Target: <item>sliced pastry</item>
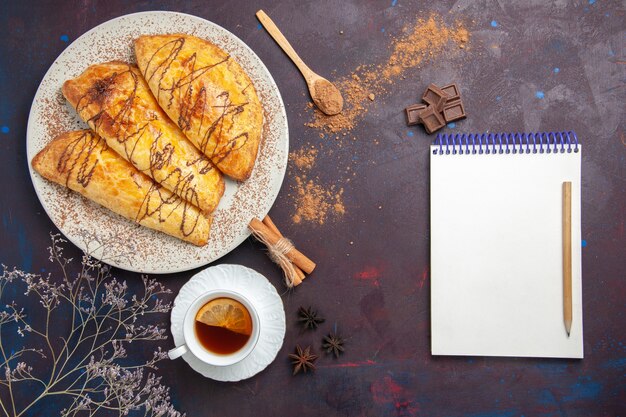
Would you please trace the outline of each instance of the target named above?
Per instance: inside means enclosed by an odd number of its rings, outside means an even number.
[[[224,183],[221,174],[207,157],[200,153],[163,111],[159,106],[143,78],[136,67],[123,62],[110,62],[89,66],[79,77],[65,82],[62,89],[63,94],[82,118],[100,136],[107,142],[108,146],[141,171],[169,190],[208,213],[215,209],[224,191]]]
[[[166,35],[142,36],[135,41],[135,53],[138,65],[160,105],[191,141],[225,174],[237,180],[244,180],[249,177],[254,166],[261,137],[263,124],[263,110],[253,83],[236,60],[214,44],[199,38],[183,34],[170,34]]]
[[[104,140],[88,129],[64,133],[58,136],[33,158],[32,165],[36,172],[45,178],[74,190],[89,199],[139,224],[168,234],[199,246],[206,245],[209,235],[212,220],[193,205],[167,190],[139,171],[109,148]]]

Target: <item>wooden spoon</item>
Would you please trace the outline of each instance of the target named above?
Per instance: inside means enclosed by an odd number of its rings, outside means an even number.
[[[267,14],[262,9],[255,14],[261,23],[273,38],[294,63],[300,71],[306,81],[311,97],[318,108],[324,113],[328,115],[335,115],[341,112],[343,107],[343,98],[339,90],[331,82],[312,71],[301,59],[290,44]]]

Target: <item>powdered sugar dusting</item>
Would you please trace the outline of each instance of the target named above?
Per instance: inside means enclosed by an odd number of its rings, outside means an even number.
[[[151,273],[166,273],[187,270],[212,262],[229,252],[249,236],[247,225],[252,216],[262,218],[270,209],[280,189],[286,168],[288,155],[288,130],[284,106],[277,87],[268,71],[257,56],[239,39],[221,27],[195,16],[171,12],[146,12],[123,16],[102,24],[83,35],[68,47],[53,64],[41,83],[32,105],[27,132],[27,149],[29,161],[55,136],[63,132],[87,127],[62,97],[60,90],[64,81],[77,76],[91,64],[117,60],[134,62],[132,41],[140,35],[166,33],[186,33],[209,40],[226,51],[237,60],[252,80],[264,109],[264,124],[262,140],[254,170],[247,181],[240,183],[227,179],[225,193],[214,215],[211,237],[207,246],[200,248],[167,235],[138,225],[64,188],[43,179],[31,169],[31,176],[42,205],[55,224],[73,243],[111,265],[133,271]]]

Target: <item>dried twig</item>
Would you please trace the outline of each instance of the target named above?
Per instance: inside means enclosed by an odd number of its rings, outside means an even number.
[[[37,404],[54,396],[58,401],[49,401],[46,410],[51,414],[93,416],[110,409],[122,415],[141,409],[145,416],[182,417],[170,403],[169,388],[161,384],[161,378],[150,372],[167,355],[160,348],[153,353],[153,357],[142,363],[132,364],[128,361],[126,348],[131,344],[166,339],[166,329],[161,325],[148,323],[151,316],[168,312],[172,305],[158,298],[171,292],[161,284],[143,275],[143,293],[131,294],[125,281],[120,281],[111,275],[108,267],[84,253],[80,265],[80,272],[75,276],[69,271],[75,262],[63,255],[63,240],[57,235],[51,235],[52,242],[49,248],[49,260],[59,266],[61,278],[56,280],[51,274],[44,276],[2,266],[0,278],[0,305],[7,304],[0,311],[0,413],[8,417],[24,416]],[[24,310],[13,301],[8,304],[4,299],[8,286],[25,286],[25,295],[38,298],[46,320],[30,323]],[[27,346],[11,350],[7,344],[14,341],[16,333],[23,337],[27,334],[26,342],[34,342],[34,336],[43,342],[43,350]],[[60,316],[71,317],[69,332],[62,334],[64,326],[54,325]],[[46,366],[36,369],[29,365],[36,356],[44,359]],[[65,408],[56,412],[49,407],[63,402],[59,398],[65,398]],[[16,398],[16,389],[24,383],[29,387],[20,390],[20,398]],[[30,398],[24,398],[24,393],[30,393]]]

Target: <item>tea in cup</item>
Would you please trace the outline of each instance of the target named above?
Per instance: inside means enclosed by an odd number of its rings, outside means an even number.
[[[260,331],[258,314],[250,301],[242,295],[234,291],[217,290],[206,293],[196,299],[186,312],[183,324],[183,330],[184,344],[173,349],[168,352],[169,359],[176,359],[189,351],[196,357],[209,365],[220,366],[226,366],[234,364],[246,358],[254,348],[258,340]]]

